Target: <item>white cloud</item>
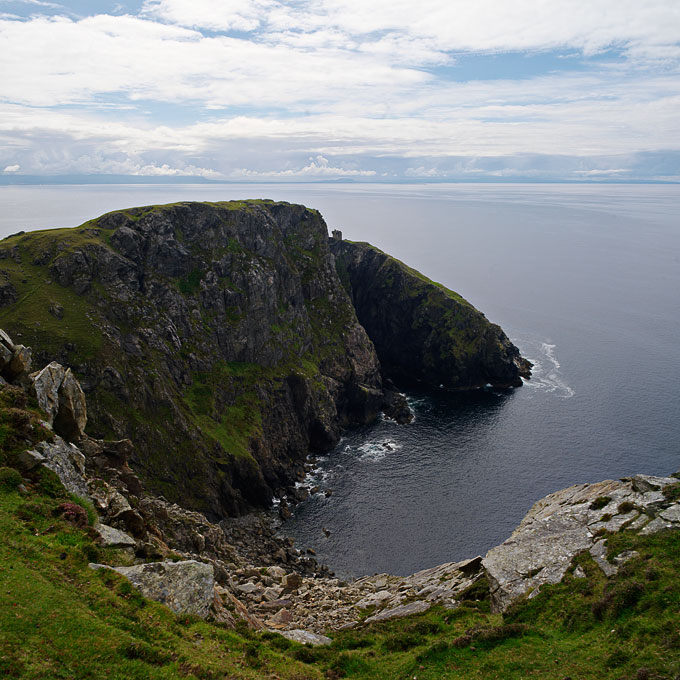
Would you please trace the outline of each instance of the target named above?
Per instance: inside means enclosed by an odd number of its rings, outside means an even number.
[[[0,0],[0,2],[7,2],[27,4],[37,6],[52,8],[63,8],[63,5],[45,1],[43,0]]]
[[[601,169],[579,170],[573,170],[574,174],[580,175],[584,177],[611,176],[617,176],[623,174],[629,174],[632,170],[625,168],[617,168],[615,169]]]
[[[427,178],[441,177],[441,173],[435,168],[425,168],[424,166],[420,166],[415,168],[409,167],[405,170],[404,175],[408,177]]]
[[[604,0],[576,3],[571,0],[478,0],[474,3],[457,0],[316,0],[146,0],[142,15],[0,19],[0,70],[3,74],[0,103],[0,148],[26,172],[115,172],[267,177],[369,177],[376,171],[371,159],[405,159],[401,172],[426,178],[441,170],[440,159],[467,156],[474,158],[536,154],[593,156],[680,149],[680,16],[674,0],[647,0],[643,3]],[[588,62],[583,72],[566,71],[575,60],[565,60],[564,70],[533,77],[455,82],[457,53],[568,48],[589,54],[614,44],[628,56]],[[608,172],[605,166],[585,166],[581,173]],[[440,76],[439,65],[447,65],[447,77]],[[479,172],[474,166],[459,172]]]
[[[237,169],[231,172],[231,178],[246,178],[250,179],[271,178],[307,178],[311,179],[318,178],[366,177],[371,177],[376,175],[376,171],[368,170],[350,169],[338,167],[334,167],[330,165],[328,159],[322,156],[318,156],[315,158],[310,158],[308,165],[301,168],[281,170],[282,171],[256,171],[243,168]]]
[[[145,14],[184,26],[201,28],[222,31],[234,30],[241,31],[252,31],[260,26],[261,20],[268,10],[278,5],[277,2],[266,0],[230,0],[226,2],[222,0],[192,0],[188,2],[184,0],[146,0],[143,7]]]
[[[19,170],[21,166],[18,164],[12,164],[14,165],[9,165],[4,168],[3,172],[9,173],[13,173],[18,171]]]

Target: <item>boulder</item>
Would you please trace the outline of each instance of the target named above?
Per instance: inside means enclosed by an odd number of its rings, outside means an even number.
[[[295,573],[290,573],[282,577],[281,582],[282,585],[286,591],[290,591],[299,588],[302,584],[302,578],[299,574]]]
[[[60,436],[56,436],[52,442],[40,442],[35,448],[45,459],[44,465],[56,473],[64,486],[68,491],[84,498],[88,498],[88,488],[85,476],[85,459],[83,454],[76,446],[65,441]]]
[[[39,407],[44,411],[47,416],[47,421],[51,426],[59,408],[59,390],[63,382],[66,370],[62,365],[56,362],[51,362],[40,371],[31,374],[32,386],[32,391],[38,402]]]
[[[31,363],[31,349],[21,345],[17,345],[14,349],[12,356],[8,364],[4,367],[3,371],[5,375],[10,381],[15,379],[21,375],[30,371]]]
[[[331,644],[332,640],[326,636],[299,629],[290,630],[276,631],[285,638],[293,641],[312,646],[322,646]]]
[[[37,451],[31,450],[26,450],[17,455],[17,467],[23,472],[28,472],[32,470],[46,462],[46,458],[42,454]]]
[[[123,575],[146,597],[164,604],[178,614],[192,614],[206,619],[213,603],[215,582],[212,565],[191,560],[178,562],[158,562],[126,567],[110,567],[105,565],[89,564],[92,569],[106,568],[111,569]]]
[[[489,580],[493,611],[503,612],[515,600],[523,596],[534,597],[543,585],[561,581],[576,554],[587,549],[606,576],[612,576],[630,555],[620,555],[607,559],[607,543],[602,533],[628,529],[648,534],[674,526],[680,521],[680,507],[663,496],[662,488],[678,482],[674,478],[638,475],[619,481],[608,480],[594,484],[576,485],[549,495],[537,502],[508,539],[501,545],[491,549],[482,561]]]
[[[81,387],[71,370],[67,368],[58,393],[59,401],[58,410],[54,422],[54,430],[63,437],[71,441],[77,441],[83,436],[87,418],[87,410],[85,396]]]
[[[98,542],[102,547],[121,548],[135,548],[136,543],[134,539],[124,532],[102,523],[95,525],[94,530],[98,536]]]
[[[410,603],[392,608],[381,612],[365,619],[364,624],[388,620],[396,618],[400,618],[425,612],[432,606],[430,602],[420,601],[415,601]]]

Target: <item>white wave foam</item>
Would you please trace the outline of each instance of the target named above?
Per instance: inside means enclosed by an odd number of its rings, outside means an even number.
[[[359,459],[367,461],[376,462],[382,459],[388,454],[401,448],[403,446],[391,439],[384,438],[384,439],[377,440],[366,442],[356,448],[360,453]]]
[[[543,390],[547,393],[553,393],[563,398],[569,398],[574,396],[575,392],[566,382],[561,372],[561,365],[556,355],[556,345],[548,342],[541,342],[539,349],[541,355],[541,359],[530,359],[534,365],[531,379],[524,382],[525,386],[530,388]]]

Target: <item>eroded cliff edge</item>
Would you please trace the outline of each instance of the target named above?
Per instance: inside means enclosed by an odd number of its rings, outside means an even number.
[[[346,243],[332,256],[325,222],[317,211],[297,205],[267,201],[235,201],[215,203],[181,203],[114,211],[74,229],[56,229],[16,235],[0,243],[0,322],[19,342],[39,348],[35,358],[42,363],[55,359],[74,368],[89,402],[89,435],[100,438],[130,438],[137,444],[131,463],[150,490],[217,519],[269,504],[273,495],[295,495],[294,481],[302,475],[307,452],[327,450],[336,444],[343,428],[373,421],[394,391],[384,389],[381,374],[456,387],[470,387],[485,383],[517,385],[527,365],[505,335],[462,299],[373,248]],[[371,339],[357,317],[352,300],[383,357],[383,372]],[[377,262],[380,276],[368,277]],[[391,412],[399,415],[398,401]]]
[[[273,494],[292,485],[309,450],[326,450],[336,443],[343,427],[370,421],[377,416],[383,399],[378,358],[337,277],[327,243],[327,227],[318,212],[300,206],[264,201],[216,203],[182,203],[115,211],[76,228],[34,232],[5,239],[0,246],[1,323],[21,342],[41,349],[37,361],[53,359],[74,367],[90,402],[90,433],[96,437],[133,438],[138,448],[132,463],[152,490],[213,516],[232,515],[269,502]]]
[[[512,387],[521,385],[521,378],[531,376],[531,366],[498,325],[489,322],[484,315],[458,294],[433,281],[370,244],[332,238],[331,248],[339,275],[351,298],[359,320],[375,345],[384,375],[403,383],[421,382],[436,387],[467,389],[491,384],[497,387]]]

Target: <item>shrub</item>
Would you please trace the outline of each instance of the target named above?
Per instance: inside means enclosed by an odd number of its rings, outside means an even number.
[[[602,598],[592,604],[592,612],[596,619],[601,620],[607,618],[616,618],[625,610],[635,606],[644,592],[644,586],[636,581],[630,581],[617,584],[611,584],[606,587]]]
[[[589,506],[591,510],[598,510],[605,507],[611,501],[611,497],[607,496],[599,496],[592,502],[590,506]]]
[[[672,484],[667,486],[663,489],[663,493],[664,497],[668,500],[676,500],[680,499],[680,483],[675,483],[677,484]]]
[[[86,510],[81,506],[72,502],[63,502],[55,510],[55,515],[60,515],[68,522],[79,528],[83,528],[88,526],[88,516]]]
[[[0,490],[8,491],[15,490],[23,481],[19,472],[15,468],[1,467],[0,470]]]
[[[452,644],[457,647],[465,647],[470,645],[473,641],[478,642],[496,643],[511,637],[518,637],[524,635],[528,630],[528,626],[520,623],[513,623],[498,626],[477,628],[470,629],[463,635],[453,640]]]

